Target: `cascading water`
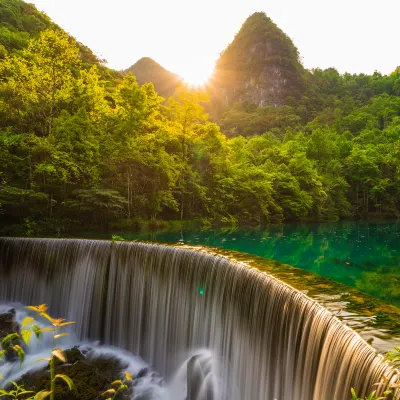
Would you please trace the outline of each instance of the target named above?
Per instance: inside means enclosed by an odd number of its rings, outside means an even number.
[[[147,365],[144,361],[124,350],[108,346],[100,346],[95,342],[80,342],[78,347],[81,353],[85,355],[86,359],[97,359],[103,356],[107,361],[111,359],[118,359],[126,370],[140,377],[136,379],[134,389],[134,398],[158,400],[162,400],[169,399],[170,390],[161,386],[161,378],[150,372]],[[43,359],[51,354],[53,337],[52,333],[45,331],[39,341],[33,339],[30,344],[26,349],[25,359],[22,364],[17,360],[4,363],[0,363],[0,375],[6,378],[0,382],[0,387],[5,386],[11,381],[18,381],[23,375],[46,367],[47,362]],[[15,303],[0,304],[0,314],[6,313],[12,308],[15,312],[15,318],[20,326],[24,319],[29,313],[27,309],[20,304]],[[78,340],[71,332],[71,336],[65,337],[58,340],[57,344],[61,346],[65,349],[69,349],[76,346]],[[43,327],[49,327],[49,322],[44,319],[37,319],[37,315],[31,313],[36,319],[36,323]],[[185,397],[178,397],[174,399],[185,399]]]
[[[28,304],[45,303],[51,305],[51,314],[77,321],[76,333],[80,339],[99,339],[108,344],[121,347],[139,355],[168,379],[173,390],[180,391],[182,374],[173,375],[173,371],[185,368],[187,400],[205,400],[344,400],[349,398],[350,387],[354,387],[361,396],[367,394],[384,373],[389,379],[393,374],[371,348],[353,331],[344,325],[326,310],[303,294],[270,276],[224,258],[200,252],[150,244],[81,240],[43,239],[0,239],[0,300],[19,301]]]

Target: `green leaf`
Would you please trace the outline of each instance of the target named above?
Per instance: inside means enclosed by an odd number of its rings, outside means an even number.
[[[56,340],[62,337],[65,337],[70,335],[67,333],[60,333],[62,334],[58,334],[54,336],[55,341]]]
[[[74,385],[73,386],[73,382],[71,378],[65,375],[61,374],[57,374],[53,380],[60,379],[64,380],[67,384],[70,390],[72,390]]]
[[[61,361],[66,362],[66,359],[64,354],[61,348],[57,348],[59,349],[54,349],[52,352],[53,355]]]
[[[109,389],[101,394],[103,395],[101,396],[104,396],[109,394],[117,392],[114,390],[116,389]]]
[[[132,381],[133,377],[134,376],[130,373],[126,371],[125,374],[125,379],[128,381]]]
[[[21,333],[23,341],[24,341],[26,345],[29,345],[30,339],[33,332],[30,330],[23,330]]]
[[[10,381],[13,385],[14,387],[18,389],[19,387],[19,385],[14,381]]]
[[[42,313],[46,312],[48,308],[46,304],[42,304],[38,306],[26,306],[26,308],[30,309],[38,313]]]
[[[24,363],[25,353],[21,346],[17,345],[12,346],[12,348],[17,354],[20,360],[20,364]]]
[[[20,337],[17,333],[11,333],[3,338],[1,342],[1,345],[5,347],[6,346],[8,345],[10,341],[17,339],[21,338]]]
[[[47,332],[54,331],[54,328],[47,327],[49,328],[40,328],[39,332],[41,333],[43,332]]]
[[[21,329],[22,329],[27,325],[35,321],[34,318],[33,318],[29,316],[27,316],[23,321],[21,325]]]
[[[33,325],[31,329],[32,329],[32,330],[35,334],[36,338],[39,339],[41,335],[41,327],[37,325]]]
[[[19,393],[18,396],[27,394],[32,393],[36,393],[33,391],[23,391]]]
[[[39,392],[35,395],[34,400],[42,400],[46,398],[51,395],[52,392],[50,391],[46,391],[44,390]]]
[[[60,327],[62,327],[68,325],[75,324],[75,321],[72,321],[68,322],[64,322],[57,325]]]
[[[352,400],[359,400],[358,396],[356,394],[354,389],[352,388],[351,387]]]
[[[42,361],[47,361],[47,362],[51,361],[51,358],[43,358],[39,359],[35,362],[38,363]]]
[[[48,320],[52,323],[53,323],[53,319],[46,313],[44,312],[42,312],[39,314]]]

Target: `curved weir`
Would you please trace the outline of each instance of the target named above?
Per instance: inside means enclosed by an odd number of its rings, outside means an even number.
[[[344,400],[350,397],[350,388],[354,387],[360,396],[367,394],[384,373],[388,377],[394,375],[382,361],[380,356],[355,333],[317,303],[279,280],[257,270],[224,258],[200,252],[150,244],[83,240],[43,239],[5,239],[0,239],[0,300],[19,301],[25,304],[49,303],[51,315],[77,321],[76,330],[80,338],[100,339],[105,343],[125,348],[140,356],[167,377],[172,378],[172,374],[182,365],[188,370],[188,400],[311,400]]]

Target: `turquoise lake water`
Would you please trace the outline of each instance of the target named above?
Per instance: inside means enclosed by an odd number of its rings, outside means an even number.
[[[341,222],[337,223],[311,224],[292,224],[270,227],[265,230],[216,230],[160,232],[141,234],[121,234],[124,238],[174,243],[183,243],[193,245],[204,245],[248,253],[276,260],[283,263],[298,267],[348,285],[379,298],[400,308],[400,222]]]

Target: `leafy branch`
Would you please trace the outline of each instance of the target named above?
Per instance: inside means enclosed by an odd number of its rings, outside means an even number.
[[[56,380],[63,380],[68,386],[71,391],[73,388],[73,381],[67,375],[59,374],[55,375],[55,360],[57,359],[63,362],[67,361],[62,349],[56,347],[57,340],[70,334],[66,333],[60,333],[61,328],[74,323],[61,319],[55,319],[47,314],[47,306],[44,304],[37,306],[28,306],[27,308],[35,312],[46,319],[51,323],[52,327],[41,327],[36,324],[36,320],[32,316],[27,316],[23,321],[21,325],[21,333],[12,333],[3,338],[1,342],[2,349],[0,352],[0,360],[9,351],[13,350],[19,358],[21,366],[25,358],[25,352],[23,348],[20,344],[21,340],[28,346],[33,334],[38,340],[43,332],[52,332],[53,337],[51,353],[50,357],[40,359],[36,362],[44,361],[48,361],[50,370],[50,390],[43,390],[37,393],[30,391],[26,391],[23,386],[18,385],[15,381],[10,381],[13,387],[10,391],[4,390],[0,390],[0,397],[7,396],[17,400],[21,395],[35,394],[27,399],[42,400],[50,396],[50,400],[54,400],[56,384]]]
[[[387,400],[387,396],[392,395],[396,389],[400,388],[399,380],[398,377],[395,383],[390,383],[387,378],[383,375],[382,381],[373,385],[378,386],[382,384],[387,388],[383,393],[386,397],[376,397],[376,391],[371,392],[368,396],[363,399],[358,397],[354,389],[352,387],[351,392],[352,396],[352,400]],[[400,348],[397,348],[391,351],[390,351],[385,355],[384,359],[389,365],[395,369],[400,369]]]
[[[101,395],[104,396],[108,396],[106,400],[112,400],[117,398],[118,393],[124,390],[128,390],[129,388],[127,384],[128,382],[132,381],[132,376],[129,372],[125,372],[125,376],[124,380],[117,380],[111,383],[111,386],[115,386],[115,388],[111,388],[106,391]]]

